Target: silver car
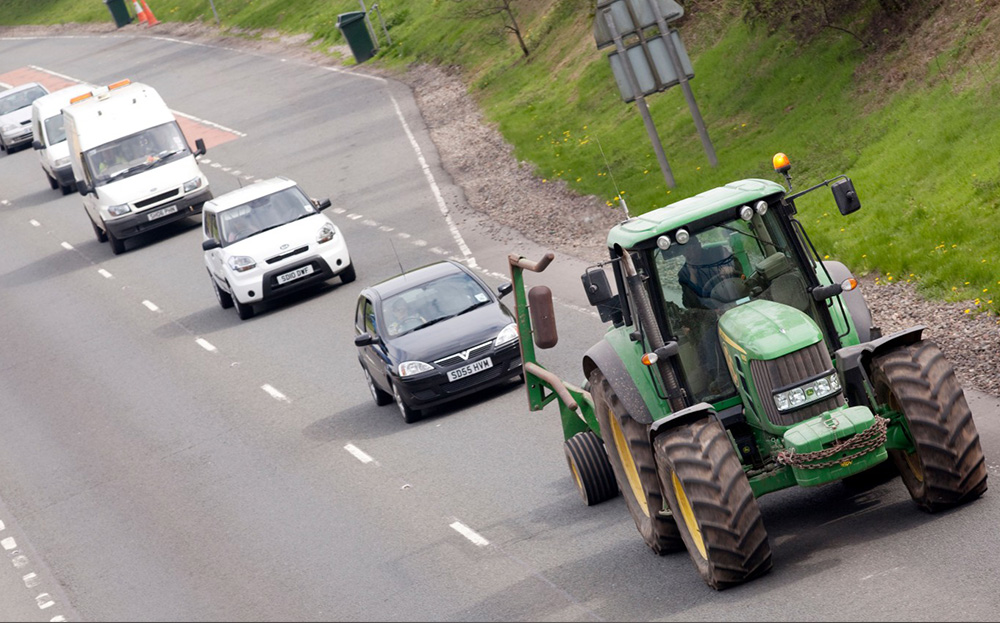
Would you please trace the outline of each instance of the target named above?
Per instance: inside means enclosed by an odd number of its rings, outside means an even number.
[[[12,153],[16,150],[27,146],[31,144],[33,137],[31,122],[31,106],[35,100],[49,93],[47,89],[41,84],[32,82],[17,86],[7,90],[0,92],[0,150]]]

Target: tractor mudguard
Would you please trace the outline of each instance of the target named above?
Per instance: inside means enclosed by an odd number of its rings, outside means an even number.
[[[641,424],[651,424],[653,420],[645,399],[636,384],[636,377],[647,380],[648,390],[655,392],[648,372],[636,375],[634,371],[630,372],[619,353],[607,338],[592,346],[585,354],[583,360],[583,369],[585,377],[589,379],[591,372],[596,368],[601,370],[632,418]],[[645,365],[638,363],[639,368],[645,370]],[[612,332],[605,337],[611,337]]]
[[[922,339],[922,333],[926,327],[920,325],[857,345],[843,348],[834,353],[837,368],[844,380],[846,396],[850,405],[870,404],[865,386],[870,377],[870,362],[877,356],[894,348],[914,344]]]
[[[841,296],[850,317],[847,322],[853,324],[858,336],[859,342],[863,344],[871,340],[873,321],[870,310],[859,288],[849,291],[843,292]],[[842,262],[832,261],[823,261],[822,263],[834,283],[842,283],[845,279],[855,278],[850,270]]]
[[[708,418],[717,418],[717,415],[712,405],[706,402],[701,402],[694,405],[673,413],[667,415],[654,421],[649,430],[649,438],[651,444],[660,433],[682,425]]]

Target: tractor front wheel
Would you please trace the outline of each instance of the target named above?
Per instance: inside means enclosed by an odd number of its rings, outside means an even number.
[[[874,360],[872,377],[878,402],[903,415],[915,449],[911,452],[891,450],[890,455],[914,501],[923,509],[933,512],[958,505],[978,498],[987,488],[987,471],[978,433],[962,388],[955,375],[953,367],[933,341],[923,340],[906,347],[900,347]]]
[[[758,504],[727,433],[716,420],[702,420],[661,433],[654,441],[660,485],[672,510],[682,538],[697,570],[710,587],[721,590],[744,582],[766,573],[772,566],[771,550]]]
[[[564,449],[568,464],[576,485],[585,504],[592,506],[612,498],[618,494],[618,486],[603,443],[595,433],[589,430],[577,434],[564,442]]]
[[[648,435],[648,427],[632,418],[603,374],[599,369],[595,369],[589,377],[597,421],[607,448],[607,455],[616,480],[639,532],[648,546],[659,555],[683,549],[684,545],[673,517],[665,507],[656,472],[656,465]]]

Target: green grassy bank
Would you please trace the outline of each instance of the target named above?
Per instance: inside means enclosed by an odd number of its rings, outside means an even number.
[[[770,157],[780,150],[791,156],[796,190],[843,173],[853,178],[863,203],[862,212],[841,218],[827,190],[819,190],[799,200],[800,217],[819,249],[862,273],[878,271],[884,281],[913,281],[930,297],[977,300],[972,312],[1000,309],[1000,230],[993,220],[1000,211],[1000,124],[993,122],[1000,111],[1000,71],[989,42],[999,40],[996,3],[968,0],[930,4],[924,24],[910,22],[911,32],[887,45],[862,47],[856,38],[829,28],[806,43],[797,43],[787,32],[748,28],[725,0],[681,3],[696,7],[679,25],[697,74],[691,83],[720,162],[710,167],[679,87],[647,99],[678,185],[667,189],[635,105],[622,103],[603,51],[597,51],[592,34],[594,0],[514,0],[531,55],[525,60],[513,39],[494,36],[500,18],[465,19],[453,0],[384,0],[378,3],[394,40],[372,61],[400,67],[416,60],[462,66],[471,91],[523,160],[534,163],[537,175],[546,181],[565,180],[573,189],[614,202],[617,193],[597,144],[603,148],[618,187],[634,212],[642,212],[735,179],[755,176],[781,181],[770,167]],[[360,10],[357,0],[214,0],[223,28],[311,33],[319,49],[343,42],[335,24],[339,13]],[[1,25],[110,21],[108,10],[99,0],[5,0],[0,15]],[[215,21],[208,0],[148,0],[160,21]],[[863,3],[854,23],[860,33],[875,2]]]

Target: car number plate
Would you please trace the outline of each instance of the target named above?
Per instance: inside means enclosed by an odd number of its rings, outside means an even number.
[[[486,358],[448,372],[447,376],[449,383],[488,369],[492,367],[493,365],[491,358]]]
[[[148,220],[152,221],[167,215],[171,214],[176,213],[178,209],[176,205],[172,205],[161,209],[156,210],[148,214]]]
[[[315,272],[312,265],[307,265],[293,271],[279,275],[276,279],[278,284],[284,284]]]

